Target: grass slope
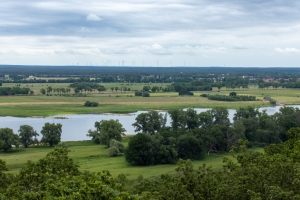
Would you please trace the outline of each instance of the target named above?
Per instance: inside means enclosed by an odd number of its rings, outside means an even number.
[[[88,170],[93,172],[97,172],[103,170],[109,170],[112,175],[116,176],[119,174],[125,174],[129,179],[135,178],[141,175],[144,177],[148,177],[157,176],[161,174],[168,173],[174,173],[175,171],[176,165],[166,165],[142,166],[133,166],[126,162],[124,156],[112,157],[108,157],[107,148],[101,145],[97,145],[89,141],[77,141],[75,142],[67,142],[70,151],[69,155],[80,167],[81,171]],[[0,159],[4,160],[6,163],[10,173],[17,174],[21,168],[26,165],[27,160],[36,161],[44,157],[48,153],[54,149],[52,147],[40,147],[20,148],[8,153],[0,152]],[[222,160],[225,156],[231,158],[231,156],[228,152],[224,154],[213,154],[203,160],[199,161],[193,161],[195,168],[197,168],[205,163],[206,165],[211,166],[215,169],[219,169],[223,166]],[[128,141],[128,137],[122,142],[127,146]]]

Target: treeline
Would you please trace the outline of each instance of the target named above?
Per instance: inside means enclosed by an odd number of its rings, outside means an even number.
[[[30,146],[31,145],[48,144],[52,147],[52,146],[56,145],[61,141],[62,126],[60,123],[54,124],[56,123],[45,123],[45,124],[42,128],[41,133],[43,137],[40,141],[35,137],[39,136],[39,135],[32,127],[28,125],[21,125],[18,131],[19,135],[14,133],[12,129],[8,128],[0,128],[0,151],[2,150],[5,152],[11,151],[13,148],[13,146],[18,148],[20,144],[26,148]]]
[[[200,84],[195,84],[195,80],[194,82],[186,83],[182,83],[178,82],[174,83],[171,84],[173,91],[177,92],[188,91],[188,92],[191,91],[211,91],[212,89],[212,84],[207,83],[203,82],[200,82],[204,84],[198,85]]]
[[[68,150],[64,148],[56,148],[44,157],[36,162],[28,161],[18,174],[14,175],[7,172],[6,163],[0,159],[0,199],[88,199],[92,200],[104,199],[111,200],[115,199],[128,200],[149,199],[160,200],[164,199],[181,200],[211,199],[215,200],[226,199],[238,200],[259,199],[282,199],[291,200],[300,198],[300,180],[299,176],[300,170],[299,165],[300,149],[300,128],[291,128],[286,134],[288,140],[277,145],[273,144],[266,147],[264,153],[256,152],[247,150],[247,141],[240,140],[237,146],[232,147],[232,151],[234,159],[223,158],[223,168],[218,170],[214,170],[209,166],[204,165],[195,170],[190,160],[180,160],[175,173],[158,176],[145,179],[141,176],[136,179],[128,180],[124,173],[114,177],[106,170],[99,172],[80,171],[78,166],[68,155]]]
[[[279,112],[273,115],[267,115],[266,111],[260,112],[256,108],[249,107],[245,108],[241,107],[236,112],[231,123],[228,117],[228,110],[224,108],[216,108],[197,114],[195,110],[191,109],[185,110],[173,110],[168,112],[171,119],[171,126],[166,126],[166,117],[156,111],[152,111],[138,115],[134,124],[135,131],[139,133],[131,138],[125,151],[125,159],[129,162],[135,165],[146,165],[174,163],[179,159],[201,159],[212,153],[228,152],[232,147],[237,145],[239,139],[245,139],[249,141],[249,146],[265,146],[273,143],[277,144],[287,140],[285,132],[293,127],[300,127],[300,109],[291,107],[282,107]]]
[[[78,82],[70,84],[70,87],[73,88],[74,88],[74,92],[77,93],[84,91],[92,92],[93,90],[97,90],[98,92],[105,91],[106,89],[105,87],[97,83],[85,82]]]
[[[30,88],[13,87],[12,87],[0,87],[0,96],[15,95],[25,95],[30,94],[30,90],[31,92]]]
[[[111,66],[107,67],[103,66],[41,66],[9,65],[0,65],[0,76],[8,75],[13,76],[17,76],[21,74],[28,76],[32,75],[35,76],[43,76],[48,77],[59,76],[57,77],[66,76],[86,76],[97,75],[105,77],[112,76],[116,76],[131,77],[134,79],[135,75],[141,76],[139,75],[151,77],[149,75],[156,76],[165,76],[168,78],[175,75],[179,78],[192,77],[192,78],[197,77],[203,78],[208,77],[212,77],[217,75],[232,76],[232,75],[239,76],[268,77],[281,77],[283,78],[296,77],[300,75],[300,68],[285,68],[277,67],[268,68],[250,67],[246,68],[236,67],[177,67],[131,67],[127,66],[121,67]]]
[[[255,96],[241,95],[230,96],[224,95],[207,95],[207,97],[209,100],[226,101],[256,101],[256,97]]]

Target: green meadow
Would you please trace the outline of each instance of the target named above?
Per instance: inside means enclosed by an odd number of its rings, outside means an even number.
[[[68,145],[69,155],[80,167],[81,171],[88,170],[93,172],[97,172],[103,170],[109,170],[113,176],[117,176],[119,174],[125,174],[129,179],[136,178],[140,175],[147,177],[158,176],[165,173],[175,173],[176,164],[145,166],[134,166],[126,162],[124,156],[122,155],[115,157],[109,157],[107,149],[102,145],[97,145],[90,141],[75,141],[73,142],[66,142]],[[53,150],[53,148],[42,146],[36,146],[38,147],[20,148],[14,150],[14,151],[7,153],[0,152],[0,158],[5,161],[9,170],[9,173],[17,174],[21,168],[26,165],[27,160],[36,161],[44,157],[48,153]],[[205,163],[207,166],[211,166],[215,169],[221,169],[223,165],[223,157],[234,158],[228,153],[223,154],[212,154],[203,160],[199,161],[193,161],[193,165],[197,168]],[[127,145],[128,139],[131,137],[125,137],[123,141],[123,145]],[[254,150],[262,151],[262,149],[256,149]]]
[[[133,91],[120,92],[120,90],[116,91],[111,91],[110,87],[129,87],[133,90],[141,90],[146,85],[164,87],[169,83],[157,83],[153,84],[135,83],[130,84],[120,83],[106,83],[102,84],[108,89],[100,94],[98,91],[88,92],[82,92],[83,97],[73,96],[73,90],[65,96],[53,92],[49,96],[40,94],[40,89],[46,89],[49,85],[53,88],[69,88],[69,83],[55,83],[43,84],[38,83],[34,84],[21,84],[21,87],[28,87],[34,91],[34,95],[20,96],[0,96],[0,116],[48,116],[60,114],[74,114],[107,113],[126,113],[135,112],[139,110],[168,110],[176,108],[212,108],[220,106],[235,109],[244,106],[251,106],[256,107],[271,106],[268,101],[263,101],[264,97],[269,96],[282,105],[291,105],[300,104],[300,90],[286,89],[266,89],[262,90],[255,87],[251,87],[246,90],[241,89],[229,90],[223,88],[219,91],[214,87],[212,91],[194,92],[194,96],[180,96],[175,92],[162,92],[150,93],[150,97],[135,97]],[[240,95],[247,95],[256,96],[259,101],[245,102],[233,102],[213,101],[199,96],[202,94],[215,94],[228,95],[233,91]],[[99,107],[86,107],[82,105],[87,101],[94,101],[99,102]],[[17,85],[13,83],[8,84],[3,84],[3,86],[11,87]]]

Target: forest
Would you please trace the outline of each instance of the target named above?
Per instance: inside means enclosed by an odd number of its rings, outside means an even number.
[[[36,162],[29,161],[16,176],[7,172],[6,163],[0,160],[0,199],[125,199],[173,199],[177,200],[186,199],[300,199],[299,161],[300,127],[295,127],[290,129],[286,132],[285,141],[279,144],[272,144],[265,147],[264,152],[257,152],[247,149],[248,140],[239,140],[237,146],[232,147],[231,151],[233,159],[224,158],[222,170],[214,170],[209,166],[204,165],[195,170],[190,160],[179,160],[175,173],[171,174],[163,174],[157,177],[145,178],[141,176],[136,179],[127,179],[125,174],[120,174],[115,177],[111,175],[109,171],[105,170],[98,172],[81,171],[79,167],[68,155],[68,149],[63,147],[58,147],[41,159]]]

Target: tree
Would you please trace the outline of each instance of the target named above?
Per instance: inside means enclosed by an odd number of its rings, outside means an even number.
[[[11,150],[13,145],[17,147],[19,147],[19,136],[16,134],[14,134],[12,129],[8,128],[0,128],[0,150],[4,150],[2,151],[7,152],[10,150]]]
[[[77,88],[75,88],[74,91],[75,94],[77,94],[81,91]]]
[[[100,94],[101,91],[105,91],[106,89],[104,86],[100,85],[97,89]]]
[[[112,92],[114,91],[114,87],[112,87],[110,88]]]
[[[202,141],[201,139],[197,139],[195,136],[188,134],[186,134],[179,137],[177,146],[178,150],[178,157],[184,159],[200,159],[204,158],[205,154],[205,146]]]
[[[111,119],[112,120],[102,120],[99,122],[95,122],[94,128],[95,126],[96,130],[92,131],[93,130],[89,130],[87,136],[92,137],[92,139],[94,142],[102,144],[107,146],[108,147],[111,140],[114,139],[118,141],[120,141],[122,140],[122,136],[125,136],[124,132],[126,131],[123,127],[119,120],[115,120]]]
[[[32,137],[35,137],[39,135],[33,128],[34,127],[32,127],[28,125],[21,125],[18,131],[19,132],[20,142],[26,149],[29,145],[30,145],[34,144],[36,140]]]
[[[134,165],[148,165],[155,164],[156,160],[155,156],[158,149],[151,135],[143,133],[139,133],[129,139],[128,146],[125,150],[125,157],[126,161]]]
[[[142,113],[137,116],[135,120],[136,120],[136,122],[132,124],[135,128],[135,132],[141,131],[144,133],[154,134],[163,127],[165,126],[166,122],[166,115],[164,116],[156,111],[150,111],[147,113]]]
[[[237,93],[236,92],[232,92],[228,95],[231,97],[233,97],[237,96]]]
[[[51,93],[52,92],[52,88],[53,87],[49,86],[47,88],[47,93]]]
[[[43,89],[40,89],[41,94],[46,94],[46,90],[42,88]]]
[[[143,89],[143,91],[149,92],[151,90],[151,86],[144,86]]]
[[[185,128],[186,126],[186,122],[187,124],[186,119],[187,121],[185,114],[185,112],[181,109],[175,109],[168,111],[169,114],[172,121],[171,120],[171,125],[173,130],[176,131],[180,128]]]
[[[58,123],[57,124],[53,123],[49,123],[47,122],[42,128],[41,133],[43,136],[41,140],[41,142],[45,143],[49,143],[50,146],[56,145],[60,142],[61,138],[62,128],[62,124]]]

